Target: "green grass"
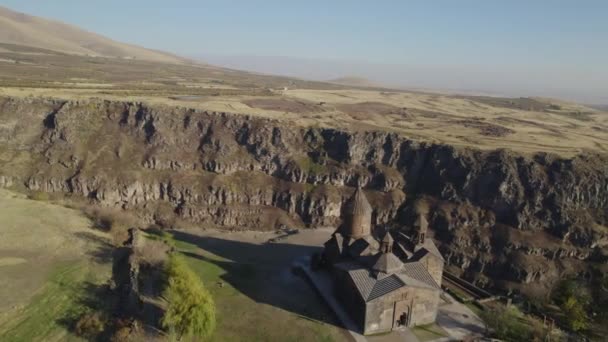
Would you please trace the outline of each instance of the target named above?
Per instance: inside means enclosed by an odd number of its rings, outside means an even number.
[[[66,322],[79,316],[89,308],[80,300],[86,295],[84,285],[88,282],[96,284],[102,283],[108,279],[110,272],[110,268],[84,261],[73,261],[63,263],[51,272],[45,285],[37,295],[24,307],[0,323],[0,341],[12,342],[25,341],[68,340],[79,340],[78,338],[70,334]]]
[[[302,170],[311,174],[317,174],[325,172],[327,169],[325,165],[319,164],[314,162],[310,157],[306,156],[298,159],[296,161],[297,164]]]
[[[411,329],[412,332],[421,342],[430,341],[444,337],[448,337],[448,333],[436,324],[429,324],[415,327]]]
[[[195,245],[175,240],[177,250],[182,253],[188,265],[201,279],[206,287],[212,294],[216,307],[216,315],[217,325],[212,341],[323,341],[327,342],[340,340],[344,338],[340,330],[332,325],[314,320],[280,308],[257,301],[252,294],[258,291],[264,291],[264,287],[268,285],[267,271],[263,266],[259,267],[255,263],[247,264],[235,263],[200,249]],[[305,305],[311,305],[303,293],[303,298],[296,298]],[[309,309],[317,312],[316,306]],[[189,253],[194,253],[200,257],[194,256]]]
[[[477,304],[474,302],[469,302],[464,304],[477,315],[479,316],[483,312],[483,308],[479,306],[482,304]]]
[[[448,286],[447,292],[451,295],[457,300],[462,303],[466,303],[471,301],[472,297],[468,294],[462,290],[455,286]]]

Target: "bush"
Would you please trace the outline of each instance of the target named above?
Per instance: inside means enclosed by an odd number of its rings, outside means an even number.
[[[168,301],[168,306],[161,323],[164,328],[179,338],[194,338],[206,340],[212,335],[216,323],[215,318],[215,306],[210,293],[206,290],[198,276],[188,267],[183,259],[178,256],[172,255],[167,264],[167,286],[163,293],[163,297]]]
[[[587,312],[587,306],[592,301],[591,296],[582,285],[573,280],[563,280],[554,291],[554,299],[561,309],[564,315],[564,322],[571,331],[579,332],[588,328],[590,324],[590,319]]]
[[[493,337],[506,341],[527,341],[533,339],[531,328],[521,321],[523,320],[520,314],[513,309],[505,308],[499,308],[483,311],[480,315],[486,325],[487,329],[491,331]]]
[[[110,338],[110,342],[123,342],[140,341],[144,341],[141,335],[141,331],[139,322],[133,319],[121,318],[121,319],[115,319],[113,328],[114,332]]]
[[[163,228],[170,229],[175,228],[177,220],[176,216],[175,209],[171,203],[167,202],[160,202],[158,205],[154,215],[154,219],[156,223]]]
[[[118,245],[122,244],[128,237],[128,229],[136,226],[138,222],[136,218],[118,209],[90,207],[85,207],[83,211],[86,216],[93,221],[94,227],[105,232],[109,232],[115,244]]]
[[[105,324],[101,317],[98,313],[86,313],[76,322],[75,329],[75,334],[79,336],[90,340],[102,333],[104,329]]]
[[[589,326],[589,319],[587,315],[586,311],[583,305],[578,301],[576,297],[570,296],[561,306],[564,313],[566,322],[568,326],[572,331],[577,332],[587,329]]]
[[[40,191],[35,191],[30,194],[29,194],[28,198],[33,200],[40,201],[48,201],[50,200],[50,196],[48,193]]]

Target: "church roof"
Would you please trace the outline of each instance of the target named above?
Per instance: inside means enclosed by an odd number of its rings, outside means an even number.
[[[331,238],[324,244],[326,249],[328,249],[335,250],[338,255],[342,253],[343,247],[343,237],[339,234],[333,234]]]
[[[421,263],[417,262],[402,264],[402,268],[397,272],[392,273],[374,272],[358,263],[354,262],[343,262],[335,265],[335,266],[347,272],[362,299],[366,302],[372,301],[400,288],[407,286],[419,287],[433,289],[438,289],[440,288],[433,279],[426,269]]]
[[[382,242],[387,243],[392,245],[394,241],[394,240],[390,232],[387,232],[382,240]]]
[[[347,213],[352,215],[359,216],[371,216],[373,210],[364,193],[361,188],[357,188],[355,192],[348,202],[346,208]]]
[[[402,268],[403,264],[399,258],[392,253],[379,253],[374,257],[374,261],[372,265],[372,270],[378,272],[389,273],[393,273],[398,271]]]
[[[362,299],[366,302],[368,302],[385,295],[406,285],[400,278],[394,275],[387,276],[377,280],[367,269],[359,267],[351,270],[348,273]]]
[[[434,288],[441,288],[435,281],[426,268],[422,263],[418,262],[408,262],[403,264],[403,271],[398,274],[403,275],[429,287]],[[405,283],[408,283],[407,279]]]
[[[419,260],[427,254],[431,254],[443,261],[445,261],[443,257],[434,242],[429,238],[427,238],[422,245],[416,246],[412,259],[417,261],[418,260]]]
[[[349,253],[351,257],[356,258],[367,253],[364,253],[369,250],[370,244],[368,241],[362,238],[359,238],[351,243],[348,247],[348,253]]]

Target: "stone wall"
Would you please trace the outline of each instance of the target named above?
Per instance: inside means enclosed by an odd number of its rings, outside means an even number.
[[[391,331],[393,327],[393,321],[399,318],[403,312],[410,312],[409,326],[415,326],[434,323],[436,318],[440,297],[440,291],[431,289],[412,287],[405,287],[401,289],[367,303],[366,309],[364,334],[371,334]],[[396,306],[404,310],[395,314],[395,303],[399,304]]]
[[[425,266],[430,274],[438,285],[441,286],[444,266],[444,261],[443,261],[434,255],[430,253],[428,253],[418,261]]]

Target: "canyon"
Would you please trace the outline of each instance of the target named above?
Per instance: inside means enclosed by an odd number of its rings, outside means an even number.
[[[234,113],[216,112],[157,104],[101,100],[65,100],[38,98],[0,97],[0,186],[79,197],[99,206],[117,208],[137,213],[145,223],[177,222],[202,228],[217,227],[226,229],[273,230],[285,228],[311,229],[338,225],[342,205],[357,187],[362,187],[374,209],[373,221],[377,228],[410,231],[417,202],[424,201],[428,207],[428,217],[433,236],[452,271],[482,286],[506,291],[543,292],[565,275],[585,276],[595,267],[605,268],[608,257],[608,155],[601,152],[588,152],[569,157],[544,152],[524,153],[506,149],[484,150],[416,140],[395,132],[296,125],[288,121]]]

